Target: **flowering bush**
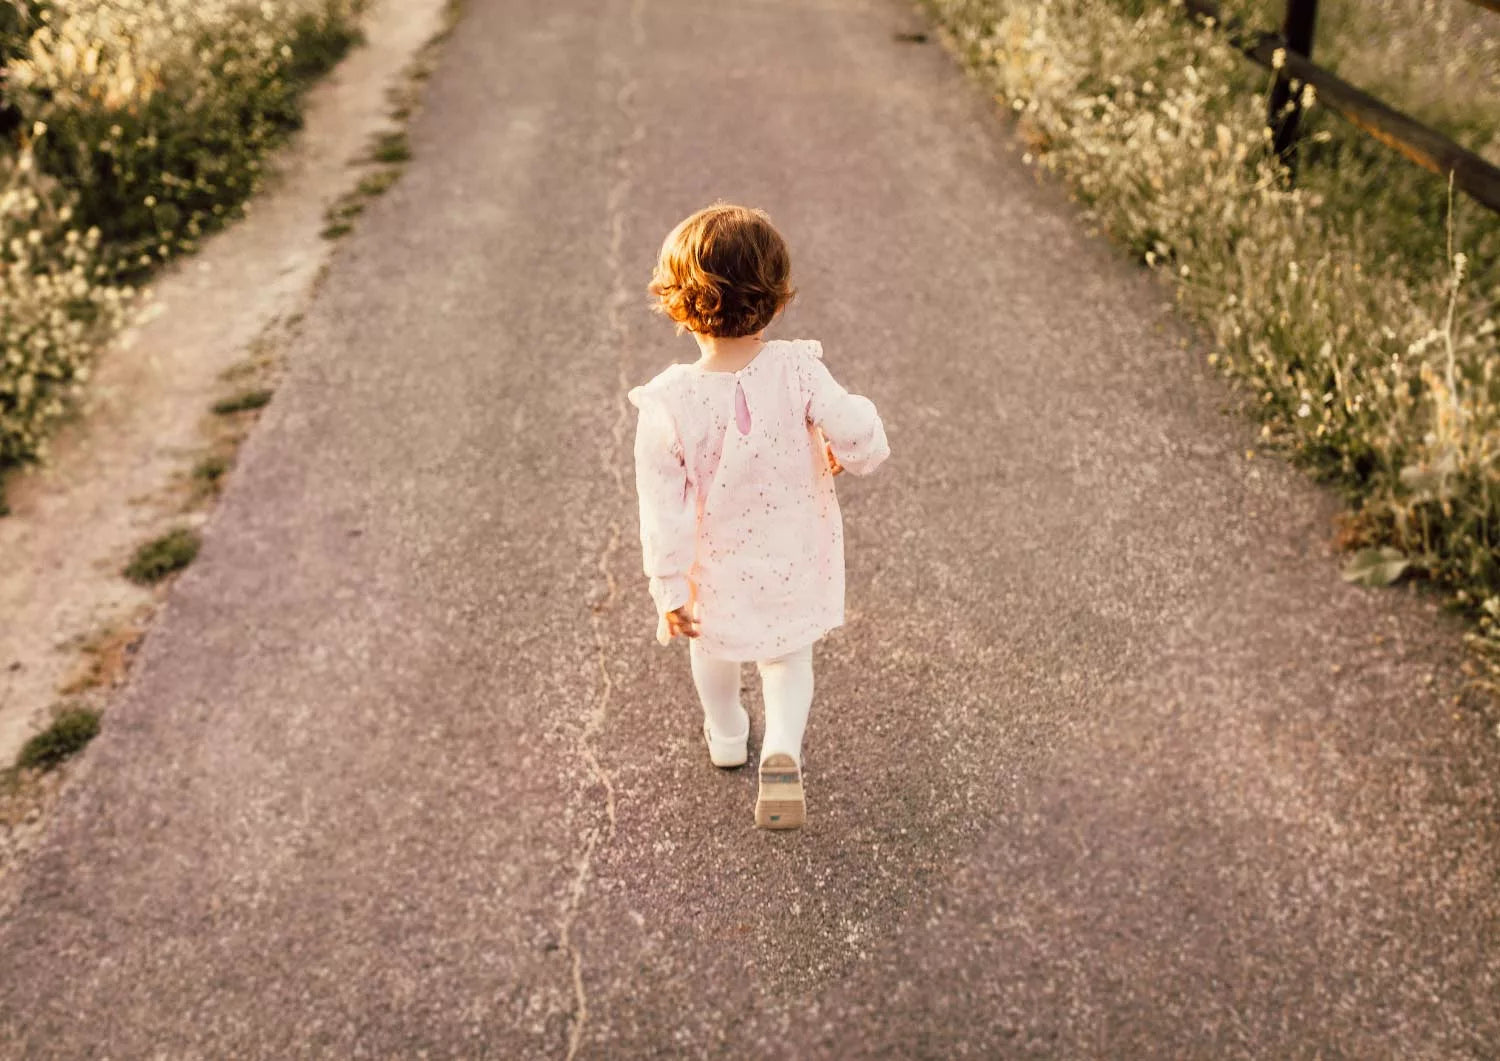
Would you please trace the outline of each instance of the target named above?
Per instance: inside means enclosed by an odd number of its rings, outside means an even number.
[[[1269,148],[1265,119],[1268,81],[1213,28],[1192,24],[1174,4],[1096,0],[927,0],[968,60],[1019,116],[1040,164],[1065,176],[1090,214],[1150,266],[1172,276],[1181,305],[1208,328],[1218,347],[1209,359],[1245,385],[1264,419],[1262,434],[1344,488],[1352,506],[1350,544],[1394,548],[1404,562],[1381,571],[1413,570],[1449,585],[1479,619],[1482,634],[1500,638],[1500,338],[1493,313],[1500,290],[1500,218],[1466,202],[1451,204],[1447,186],[1313,107],[1304,121],[1304,144],[1296,188]],[[1477,150],[1495,141],[1500,114],[1471,129]]]
[[[40,454],[47,426],[59,416],[86,377],[92,350],[118,323],[131,294],[126,282],[194,241],[235,211],[256,186],[266,151],[298,123],[300,94],[315,75],[334,63],[355,38],[358,0],[0,0],[0,251],[0,466]]]
[[[130,290],[100,282],[99,230],[73,228],[70,206],[58,206],[52,197],[57,189],[38,176],[29,147],[14,158],[0,157],[0,359],[0,464],[40,453],[46,429],[65,411],[66,402],[87,377],[90,354],[97,340],[118,326]]]
[[[261,157],[298,122],[298,97],[310,78],[336,60],[354,39],[354,0],[177,0],[170,2],[103,0],[55,0],[51,12],[43,11],[24,57],[11,61],[7,74],[23,118],[46,123],[51,133],[38,148],[38,164],[77,193],[80,218],[100,228],[115,260],[127,270],[145,267],[192,243],[249,195],[258,181]]]

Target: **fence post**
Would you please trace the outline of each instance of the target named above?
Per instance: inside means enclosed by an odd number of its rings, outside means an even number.
[[[1301,110],[1301,85],[1294,97],[1291,80],[1282,69],[1277,72],[1268,108],[1268,123],[1273,131],[1273,146],[1278,155],[1289,168],[1294,170],[1296,161],[1296,136]],[[1304,57],[1310,57],[1313,43],[1317,10],[1317,0],[1287,0],[1282,30],[1283,47]]]

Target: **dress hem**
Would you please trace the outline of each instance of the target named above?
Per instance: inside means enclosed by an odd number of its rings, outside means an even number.
[[[731,646],[720,648],[713,647],[712,639],[700,637],[699,642],[705,655],[729,662],[754,662],[778,658],[796,651],[819,640],[832,630],[845,625],[845,620],[841,618],[837,621],[815,624],[807,628],[807,632],[788,640],[779,640],[775,643],[749,647]]]

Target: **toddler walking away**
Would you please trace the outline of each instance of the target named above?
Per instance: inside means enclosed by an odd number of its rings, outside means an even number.
[[[644,568],[659,615],[657,637],[664,644],[680,634],[690,639],[690,668],[704,711],[704,734],[713,764],[732,768],[746,763],[750,720],[740,701],[740,663],[754,660],[762,677],[765,711],[755,823],[763,828],[796,828],[806,821],[800,754],[813,691],[812,644],[843,621],[845,581],[842,528],[833,476],[843,470],[862,475],[874,470],[890,453],[882,423],[870,400],[847,392],[828,372],[817,340],[765,340],[763,331],[793,296],[787,246],[763,211],[719,203],[685,218],[666,238],[650,286],[658,309],[695,337],[701,355],[695,364],[673,364],[628,396],[639,412],[635,450]]]

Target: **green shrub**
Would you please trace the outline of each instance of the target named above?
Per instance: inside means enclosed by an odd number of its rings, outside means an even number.
[[[99,712],[86,708],[76,707],[62,710],[47,728],[29,739],[19,753],[16,762],[17,768],[50,770],[83,749],[99,733]]]
[[[46,433],[63,414],[89,374],[93,351],[100,340],[119,326],[132,293],[128,287],[109,286],[100,279],[100,234],[96,228],[79,231],[68,198],[54,183],[38,176],[29,147],[12,157],[0,155],[0,466],[44,454]]]
[[[27,58],[12,64],[11,73],[27,119],[44,121],[53,132],[39,161],[78,193],[80,216],[101,228],[122,269],[142,268],[178,249],[189,249],[202,233],[218,225],[255,188],[264,153],[298,123],[298,97],[310,78],[337,59],[354,39],[352,12],[344,0],[243,4],[209,3],[119,4],[92,0],[73,4],[33,35]]]
[[[928,0],[978,75],[992,85],[1023,121],[1042,165],[1063,175],[1090,214],[1144,262],[1172,278],[1181,304],[1216,340],[1211,360],[1242,383],[1264,421],[1261,435],[1342,488],[1352,508],[1351,543],[1397,549],[1412,571],[1447,584],[1491,635],[1500,610],[1500,348],[1495,309],[1500,295],[1500,218],[1460,198],[1450,210],[1447,183],[1410,164],[1312,103],[1295,188],[1268,148],[1264,114],[1270,77],[1234,50],[1219,31],[1190,23],[1177,5],[1139,0]],[[1382,54],[1423,54],[1421,39],[1403,45],[1401,35],[1429,32],[1414,20],[1386,19]],[[1475,126],[1475,111],[1465,110],[1461,121],[1477,150],[1500,136],[1500,110]],[[1319,35],[1338,34],[1326,21]]]
[[[141,546],[125,569],[124,574],[131,580],[140,584],[152,584],[185,567],[195,558],[200,547],[200,538],[196,532],[187,528],[178,528]]]
[[[300,96],[312,78],[335,63],[357,37],[358,0],[0,0],[0,358],[0,467],[43,455],[46,435],[86,380],[93,352],[121,323],[132,293],[127,281],[173,253],[192,248],[200,236],[233,215],[257,184],[264,154],[299,122]]]
[[[44,122],[51,133],[37,152],[40,166],[78,194],[77,209],[84,223],[99,227],[117,268],[128,275],[186,248],[233,213],[258,184],[263,155],[299,122],[299,98],[311,78],[335,62],[356,38],[352,0],[270,0],[264,3],[234,3],[218,0],[119,3],[114,0],[74,0],[32,35],[26,57],[11,62],[9,74],[25,119]]]
[[[39,24],[44,10],[51,6],[34,0],[0,0],[0,66],[23,53],[31,35]],[[5,105],[0,100],[0,110]],[[0,131],[7,131],[1,126]]]

